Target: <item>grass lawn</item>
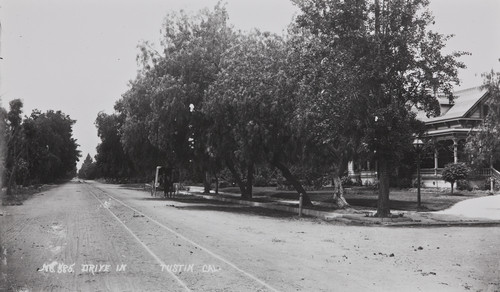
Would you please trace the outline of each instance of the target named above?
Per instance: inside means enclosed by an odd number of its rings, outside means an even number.
[[[455,191],[453,195],[447,190],[442,191],[431,189],[421,189],[421,202],[423,210],[436,211],[446,209],[458,202],[464,200],[488,195],[488,191]],[[345,197],[348,203],[355,209],[368,209],[375,210],[377,206],[378,190],[366,187],[354,187],[346,189]],[[390,207],[392,210],[417,211],[417,189],[391,189],[390,196]],[[284,191],[278,190],[274,187],[255,187],[253,191],[253,197],[252,201],[279,201],[298,200],[299,196],[295,191]],[[327,189],[316,191],[309,191],[308,193],[312,201],[317,202],[321,202],[321,207],[315,207],[315,209],[328,210],[334,207],[328,207],[328,203],[333,203],[332,197],[332,189]],[[221,192],[236,194],[240,194],[239,188],[234,187],[220,189]]]

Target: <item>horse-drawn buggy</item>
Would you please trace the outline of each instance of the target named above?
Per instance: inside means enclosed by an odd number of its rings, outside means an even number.
[[[178,169],[170,167],[162,166],[157,166],[153,183],[152,181],[151,194],[153,196],[159,196],[163,192],[164,197],[172,198],[179,193],[179,173]]]

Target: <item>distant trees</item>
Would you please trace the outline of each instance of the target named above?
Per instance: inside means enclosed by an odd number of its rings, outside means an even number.
[[[0,107],[0,188],[4,186],[4,174],[6,170],[6,156],[8,140],[7,133],[7,112],[1,105]]]
[[[79,171],[78,172],[78,178],[84,179],[91,180],[97,177],[98,176],[96,164],[88,153]]]
[[[51,183],[61,179],[70,178],[76,174],[76,163],[80,155],[76,141],[72,135],[72,127],[75,121],[60,111],[50,110],[44,113],[38,110],[34,110],[29,117],[22,117],[23,102],[16,98],[9,103],[10,108],[8,112],[1,110],[3,138],[6,142],[4,181],[7,185],[9,195],[15,185],[26,185],[42,183]]]
[[[101,140],[101,142],[97,147],[96,162],[93,162],[91,157],[87,157],[86,162],[89,162],[88,166],[92,165],[91,169],[84,170],[83,167],[86,164],[82,165],[83,175],[89,177],[89,176],[93,178],[97,176],[116,179],[119,178],[127,178],[134,174],[134,168],[132,158],[125,151],[122,146],[121,139],[121,134],[119,130],[124,121],[124,115],[114,114],[110,115],[100,112],[95,122],[98,136]]]
[[[7,149],[5,166],[6,164],[5,180],[7,183],[7,195],[11,195],[13,186],[16,181],[17,170],[21,167],[25,166],[25,161],[21,158],[23,141],[21,124],[22,122],[22,116],[21,118],[23,104],[20,99],[16,99],[9,102],[9,110],[5,117],[6,133]]]

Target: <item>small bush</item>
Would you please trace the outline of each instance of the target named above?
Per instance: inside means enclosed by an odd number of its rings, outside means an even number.
[[[262,187],[267,186],[269,185],[269,181],[265,177],[261,175],[258,175],[254,177],[254,181],[253,185],[258,187]]]
[[[375,179],[373,182],[369,181],[368,180],[365,184],[365,186],[375,188],[373,189],[378,189],[379,187],[379,183],[378,179]]]
[[[499,191],[500,189],[500,180],[497,179],[493,177],[491,177],[486,180],[485,181],[481,189],[482,190],[490,190],[491,186],[491,182],[493,179],[493,183],[494,191]]]
[[[445,166],[445,167],[442,174],[442,179],[451,184],[451,189],[453,194],[453,184],[458,181],[466,179],[471,170],[470,169],[465,163],[451,163],[446,165]]]
[[[312,183],[313,184],[312,186],[314,190],[318,190],[322,189],[325,184],[327,183],[328,179],[325,177],[320,177],[318,178],[313,180]]]
[[[412,183],[412,187],[415,188],[419,187],[418,186],[418,179],[416,178],[414,179],[413,179]],[[423,188],[424,186],[423,180],[421,179],[420,183],[420,187]]]
[[[347,187],[360,186],[362,185],[360,180],[359,179],[359,178],[352,180],[354,179],[350,176],[345,176],[341,178],[342,183],[343,187]]]
[[[463,191],[472,191],[473,188],[472,187],[468,181],[464,179],[462,179],[457,181],[457,189]]]
[[[350,177],[348,176],[343,176],[341,179],[342,186],[347,187],[347,186],[351,186],[353,182],[352,181]]]
[[[401,178],[399,181],[398,187],[401,188],[411,188],[412,186],[412,182],[411,178]]]
[[[231,185],[228,181],[220,180],[219,181],[219,188],[226,188],[231,186]]]

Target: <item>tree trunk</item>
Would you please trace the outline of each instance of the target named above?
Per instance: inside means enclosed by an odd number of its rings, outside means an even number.
[[[293,185],[295,189],[299,194],[302,193],[303,195],[303,205],[306,206],[311,206],[313,205],[308,195],[305,190],[297,179],[293,175],[286,166],[281,163],[277,161],[275,161],[271,164],[281,171],[283,176]]]
[[[253,186],[253,182],[254,166],[251,162],[247,168],[247,177],[246,188],[246,192],[242,194],[242,198],[247,199],[251,199],[252,197]]]
[[[209,171],[205,170],[204,173],[205,174],[204,177],[204,193],[209,194],[210,192],[210,175]]]
[[[344,189],[342,185],[341,179],[338,173],[334,173],[333,178],[334,185],[333,196],[334,203],[336,204],[339,209],[343,209],[348,207],[350,206],[347,202],[344,197]]]
[[[219,181],[217,173],[215,175],[215,194],[218,195],[219,193]]]
[[[16,170],[17,166],[15,162],[12,169],[12,170],[9,176],[9,180],[8,183],[6,193],[7,196],[11,196],[13,193],[12,188],[15,180]]]
[[[246,195],[246,187],[242,180],[231,159],[226,159],[225,161],[227,166],[236,182],[240,190],[242,196],[243,198],[245,193]]]
[[[379,173],[379,186],[378,203],[376,217],[387,217],[390,215],[389,196],[389,162],[384,157],[378,161]]]
[[[341,176],[348,168],[349,160],[344,158],[351,156],[346,153],[340,156],[339,163],[334,167],[333,178],[333,187],[334,185],[333,199],[335,203],[339,209],[344,209],[350,206],[345,199],[344,194],[344,189],[342,185]]]
[[[7,196],[11,196],[13,194],[12,189],[14,183],[17,169],[17,162],[20,156],[21,156],[21,152],[16,155],[16,145],[14,142],[13,149],[13,155],[14,159],[9,177],[6,193]],[[15,137],[16,130],[15,129],[13,136],[14,137]],[[13,139],[15,139],[14,138],[10,138]],[[8,148],[8,143],[7,146]]]
[[[454,182],[451,182],[451,194],[455,193],[454,192]]]

